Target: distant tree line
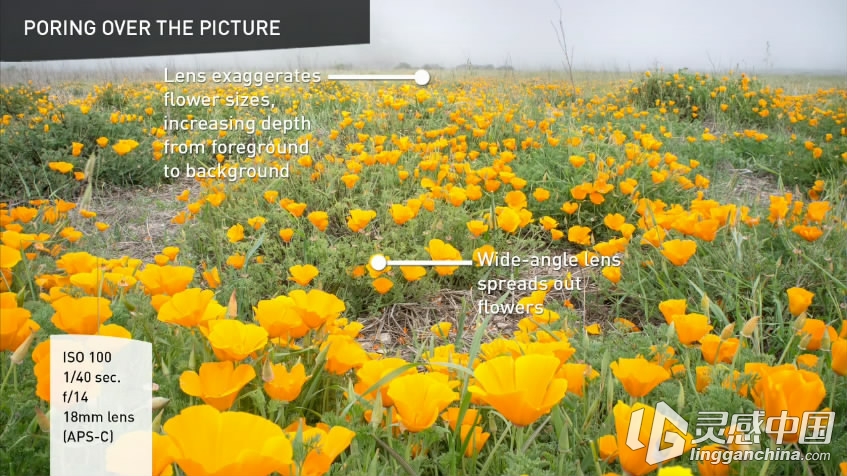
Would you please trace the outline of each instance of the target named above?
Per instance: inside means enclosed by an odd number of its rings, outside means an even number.
[[[506,64],[498,66],[494,66],[493,64],[476,65],[469,62],[458,65],[453,68],[455,70],[487,70],[510,71],[514,70],[513,66]],[[399,70],[407,70],[424,69],[429,71],[442,70],[447,69],[438,64],[424,64],[419,69],[405,62],[401,62],[396,65],[394,69]]]

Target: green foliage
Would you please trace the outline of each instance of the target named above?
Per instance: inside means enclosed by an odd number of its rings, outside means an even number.
[[[597,439],[615,433],[614,404],[633,401],[610,370],[611,361],[642,355],[674,370],[673,376],[653,389],[645,403],[668,402],[691,422],[700,411],[752,412],[755,403],[724,383],[750,363],[790,363],[806,352],[786,306],[786,289],[796,285],[816,292],[807,314],[837,328],[843,323],[847,268],[845,244],[845,139],[836,122],[843,110],[843,93],[826,92],[801,100],[742,76],[719,79],[682,72],[675,75],[654,74],[627,87],[626,94],[571,97],[564,89],[532,82],[460,82],[426,90],[396,87],[368,91],[329,81],[295,93],[274,91],[270,111],[240,110],[239,114],[282,118],[303,113],[317,126],[310,136],[310,159],[284,158],[293,173],[286,179],[189,184],[191,204],[176,203],[168,210],[188,217],[180,237],[166,244],[179,247],[178,264],[221,271],[214,299],[224,305],[234,294],[238,319],[253,323],[257,302],[299,289],[320,289],[338,296],[347,306],[343,316],[352,321],[392,315],[395,304],[435,309],[403,329],[406,346],[380,349],[386,357],[401,355],[411,368],[424,368],[439,346],[452,345],[473,362],[501,332],[489,316],[474,312],[477,279],[525,277],[526,268],[462,268],[449,277],[430,270],[424,278],[409,284],[397,268],[388,273],[395,287],[380,295],[364,266],[376,252],[394,259],[429,259],[425,247],[435,238],[451,244],[467,259],[482,244],[523,256],[588,251],[623,234],[604,223],[609,214],[620,213],[635,231],[623,252],[622,280],[614,284],[595,269],[535,270],[561,279],[570,270],[590,278],[586,291],[550,294],[545,304],[562,319],[541,325],[543,330],[565,332],[576,353],[569,360],[592,366],[581,396],[571,392],[549,413],[524,429],[511,424],[493,408],[473,403],[483,416],[479,428],[491,435],[480,453],[466,458],[461,436],[440,419],[429,429],[414,434],[364,418],[367,410],[382,410],[381,401],[367,402],[353,390],[354,374],[334,375],[325,368],[327,354],[309,333],[296,347],[276,343],[242,362],[261,375],[265,358],[288,367],[301,362],[310,378],[293,402],[271,401],[258,377],[241,390],[231,410],[256,414],[284,427],[298,420],[349,427],[358,435],[333,466],[329,474],[512,475],[602,474],[621,471],[621,465],[596,459]],[[160,141],[249,142],[247,134],[154,130],[171,111],[158,108],[159,86],[123,84],[98,88],[86,100],[53,101],[43,91],[6,90],[0,103],[7,113],[0,150],[0,178],[0,201],[42,197],[77,198],[85,182],[48,169],[48,162],[67,161],[80,171],[90,162],[94,184],[128,187],[161,183],[163,164],[233,162],[237,157],[152,159]],[[137,339],[153,342],[156,394],[172,398],[161,414],[163,422],[201,400],[180,390],[180,374],[217,359],[208,339],[198,330],[159,322],[150,297],[135,287],[113,298],[111,323],[122,325]],[[0,473],[44,474],[49,466],[47,437],[36,426],[34,387],[31,362],[14,367],[4,358],[0,373],[6,383],[0,391]],[[756,333],[743,341],[733,361],[712,365],[714,384],[698,392],[697,367],[707,365],[697,345],[683,345],[658,311],[660,301],[685,298],[689,312],[707,314],[716,335],[727,325],[735,337],[747,321],[762,318]],[[668,235],[694,241],[698,249],[686,265],[674,266],[657,247],[641,242],[654,205],[669,220],[710,204],[732,206],[746,217],[720,227],[713,239],[685,233],[665,222]],[[748,200],[736,188],[735,168],[748,168],[766,176],[763,196],[793,192],[793,200],[825,200],[832,204],[818,241],[806,242],[790,227],[804,218],[772,225],[767,201]],[[57,272],[54,256],[42,253],[14,268],[11,287],[42,328],[39,340],[58,332],[35,278]],[[49,234],[48,249],[57,244],[103,256],[119,253],[120,236],[90,237],[70,245],[58,233],[74,222],[68,217],[46,224],[39,217],[27,225]],[[512,173],[521,180],[462,203],[449,203],[449,186],[468,186],[462,161],[475,171],[489,169],[501,179]],[[832,355],[821,351],[815,369],[829,392],[823,405],[836,411],[836,429],[847,422],[847,388],[829,367]],[[495,212],[520,188],[534,221],[513,234],[496,229]],[[834,474],[835,465],[847,457],[847,436],[836,433],[830,462],[810,462],[811,474]],[[472,369],[450,362],[462,408],[471,407]],[[745,463],[744,474],[798,474],[791,462]],[[431,199],[409,223],[398,224],[391,218],[390,206]],[[291,266],[313,264],[321,273],[306,288],[288,279]],[[352,209],[374,210],[377,217],[359,232],[346,224]],[[184,108],[179,113],[220,119],[236,112],[229,109]],[[591,228],[590,244],[569,243],[566,232],[575,225]],[[427,330],[432,322],[453,321],[455,333],[444,339]],[[476,239],[468,232],[468,220],[485,220],[491,229]],[[328,213],[329,226],[321,232],[307,218],[315,210]],[[121,139],[134,139],[139,146],[122,157],[111,147]],[[565,237],[556,241],[538,222],[550,216]],[[376,149],[400,152],[395,163],[378,162]],[[244,227],[244,239],[230,240],[227,231],[236,224]],[[638,333],[612,322],[617,316],[636,322]],[[528,293],[502,292],[497,298],[516,302]],[[460,296],[458,306],[438,307],[443,297]],[[603,335],[588,335],[586,324],[599,323]],[[360,180],[349,188],[341,177],[355,173]],[[192,287],[212,287],[196,273]],[[301,457],[309,448],[296,441],[294,453]],[[245,256],[244,267],[232,266],[232,256]],[[567,201],[579,205],[573,214],[561,209]],[[278,232],[290,228],[295,232],[289,243]],[[551,194],[545,201],[534,197],[540,187]],[[633,180],[632,193],[622,191],[623,180]],[[82,143],[82,153],[74,157],[72,143]],[[385,374],[376,388],[398,377]],[[508,327],[525,316],[503,318]],[[673,463],[696,467],[684,456]],[[110,139],[106,148],[95,143],[100,136]],[[286,206],[304,203],[302,214]],[[394,420],[389,406],[382,422]],[[75,97],[86,92],[74,85]]]

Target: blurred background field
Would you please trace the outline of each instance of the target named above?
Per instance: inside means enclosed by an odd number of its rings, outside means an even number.
[[[841,77],[649,70],[630,73],[431,68],[432,84],[322,82],[312,86],[166,85],[156,72],[43,73],[3,70],[3,88],[0,95],[0,196],[4,229],[3,283],[39,329],[34,346],[67,329],[59,318],[62,299],[103,298],[114,316],[109,320],[137,339],[154,341],[157,393],[172,400],[159,417],[162,424],[205,399],[188,393],[179,376],[220,359],[220,344],[203,332],[203,324],[175,323],[164,303],[203,291],[213,298],[192,312],[214,309],[271,338],[252,357],[234,360],[262,375],[267,361],[293,368],[299,361],[311,377],[289,404],[280,402],[257,377],[237,389],[229,408],[287,427],[298,419],[350,428],[358,435],[341,450],[332,474],[648,474],[641,453],[601,454],[600,438],[610,434],[622,447],[618,403],[673,402],[684,417],[726,408],[797,411],[802,405],[835,410],[838,428],[846,418],[843,359],[847,305],[847,91]],[[310,143],[309,156],[167,156],[163,142],[254,141],[248,134],[161,130],[164,114],[198,117],[309,117],[314,130],[293,139]],[[3,363],[1,466],[11,474],[36,474],[46,468],[46,437],[32,408],[49,409],[36,390],[42,380],[29,355],[21,366]],[[581,373],[567,375],[569,391],[527,425],[468,389],[485,381],[479,363],[552,355],[556,379],[580,365]],[[477,249],[539,255],[564,252],[623,256],[622,267],[522,270],[466,268],[442,275],[432,270],[372,270],[365,266],[374,252],[405,259],[437,258],[456,252],[469,260]],[[372,378],[360,369],[394,357],[421,375],[445,373],[460,409],[478,409],[486,418],[458,430],[442,420],[414,430],[409,407],[373,397],[403,375],[398,365]],[[344,302],[344,312],[304,328],[269,325],[258,306],[309,291],[313,302]],[[167,180],[163,164],[291,166],[291,178],[279,180]],[[483,294],[473,289],[479,278],[566,279],[568,274],[587,278],[590,286],[577,292]],[[166,89],[182,93],[268,95],[275,108],[163,108],[161,98]],[[794,464],[750,462],[718,469],[682,459],[673,461],[703,474],[798,474]],[[477,314],[478,301],[543,303],[543,316]],[[777,393],[783,379],[806,382],[818,401],[765,403],[760,395]],[[664,376],[642,396],[616,368],[639,355],[638,372],[656,371]],[[830,446],[811,449],[831,452],[832,460],[803,464],[804,474],[834,474],[846,457],[843,433]],[[18,327],[2,349],[12,354],[20,343]],[[478,448],[468,446],[467,432],[487,433]],[[105,272],[122,285],[88,282]],[[340,340],[347,359],[326,349]],[[436,377],[416,384],[444,390]],[[192,279],[174,284],[168,280],[187,271]],[[304,304],[296,313],[319,312]],[[454,367],[434,370],[445,359]]]

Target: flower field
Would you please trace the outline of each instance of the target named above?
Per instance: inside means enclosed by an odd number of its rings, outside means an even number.
[[[573,86],[558,75],[436,75],[432,84],[322,82],[306,86],[218,86],[217,94],[264,95],[275,107],[163,107],[163,93],[209,94],[210,85],[128,81],[117,84],[17,85],[0,88],[0,353],[0,474],[29,475],[49,473],[50,335],[97,334],[153,343],[153,475],[647,475],[847,475],[847,89],[833,85],[804,88],[804,77],[761,80],[750,75],[653,72],[609,81],[586,76]],[[627,430],[635,417],[651,419],[661,401],[692,423],[704,411],[801,419],[804,412],[831,412],[831,444],[808,443],[797,427],[755,430],[724,422],[713,433],[726,443],[699,442],[693,424],[683,436],[685,454],[661,463],[648,463],[649,427],[637,434],[643,448],[633,450]],[[268,154],[241,160],[223,154],[169,155],[166,144],[270,141],[233,132],[165,131],[164,117],[309,118],[315,127],[295,140],[309,145],[309,155]],[[824,461],[693,461],[694,447],[719,452],[784,448],[829,455]],[[165,178],[163,166],[288,168],[287,178]],[[536,256],[576,255],[574,267],[484,267],[496,253]],[[571,289],[479,291],[479,280],[564,280],[583,284]],[[147,215],[155,204],[165,236],[129,227],[101,194],[129,204],[129,215]],[[392,259],[473,260],[476,266],[392,266],[377,270],[368,263],[375,253]],[[487,312],[510,302],[532,312]]]

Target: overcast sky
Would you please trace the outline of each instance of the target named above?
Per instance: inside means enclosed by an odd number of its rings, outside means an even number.
[[[593,0],[560,0],[568,45],[573,48],[575,66],[579,69],[610,70],[639,70],[660,66],[670,69],[685,67],[702,71],[723,70],[738,67],[746,71],[789,70],[847,72],[847,0]],[[553,0],[371,0],[371,44],[365,45],[228,54],[143,58],[129,60],[71,61],[49,63],[44,66],[67,68],[127,65],[161,67],[170,64],[185,67],[215,68],[224,66],[251,69],[298,66],[316,68],[342,63],[371,68],[390,68],[402,61],[416,67],[428,63],[451,67],[465,63],[502,65],[507,62],[519,69],[561,68],[563,56],[550,21],[559,22],[559,10]]]

